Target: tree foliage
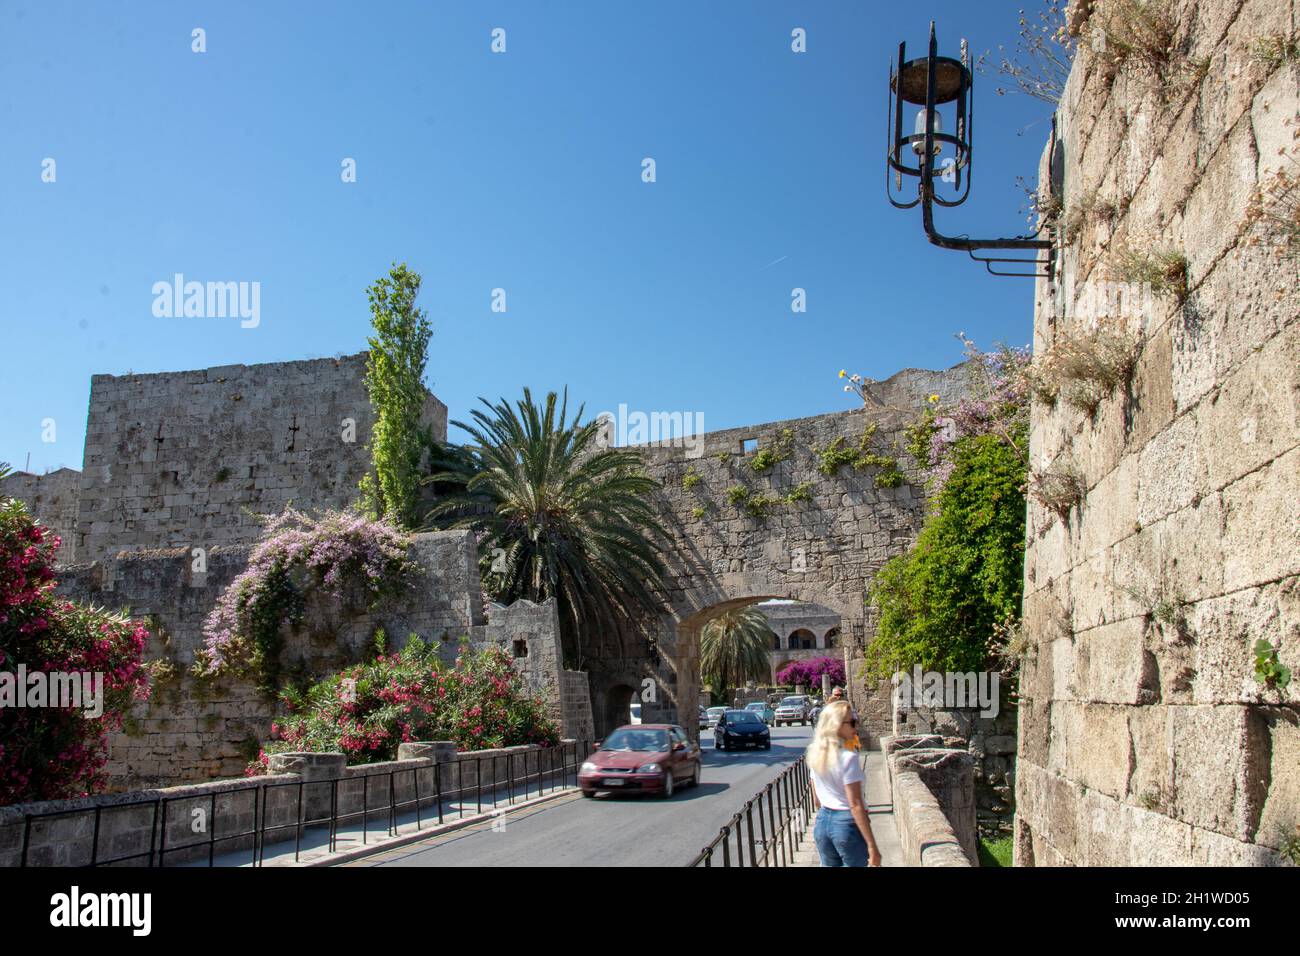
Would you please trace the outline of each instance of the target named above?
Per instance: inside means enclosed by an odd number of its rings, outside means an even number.
[[[107,734],[120,728],[133,703],[149,696],[150,680],[141,655],[149,634],[141,622],[57,597],[54,558],[60,539],[33,519],[19,500],[0,496],[0,679],[0,804],[74,797],[100,790],[106,784]],[[71,690],[65,680],[75,680],[79,690],[101,695],[98,707],[83,695],[80,706],[59,706],[53,695],[59,685]],[[26,675],[22,701],[18,696],[18,674]],[[0,478],[8,468],[0,463]]]
[[[724,612],[708,621],[702,628],[700,644],[700,664],[702,677],[713,689],[715,694],[726,697],[726,691],[747,681],[765,679],[770,673],[768,651],[772,645],[773,636],[765,616],[754,607],[745,607]]]
[[[404,264],[394,264],[387,277],[381,277],[367,290],[374,333],[368,340],[369,349],[366,384],[375,419],[369,442],[373,471],[361,480],[362,501],[373,516],[386,518],[406,530],[418,524],[420,461],[425,442],[419,425],[426,395],[423,380],[431,331],[425,312],[415,305],[422,278]]]
[[[472,412],[473,424],[454,422],[472,437],[471,445],[436,448],[429,480],[443,492],[429,517],[434,527],[470,527],[478,532],[485,590],[498,602],[556,599],[566,660],[577,667],[589,640],[604,635],[618,637],[631,622],[661,612],[660,595],[666,590],[660,547],[668,541],[652,494],[660,485],[645,474],[638,451],[602,447],[600,421],[582,422],[582,407],[570,421],[565,398],[551,392],[540,406],[526,388],[522,399],[512,404],[504,398]]]
[[[950,451],[952,468],[912,549],[883,565],[871,586],[870,599],[879,612],[877,635],[866,651],[868,672],[879,678],[917,664],[930,671],[972,671],[985,667],[995,627],[1019,616],[1023,582],[1026,466],[1017,445],[1024,440],[1023,425],[1018,425],[1009,442],[993,432],[959,438]]]

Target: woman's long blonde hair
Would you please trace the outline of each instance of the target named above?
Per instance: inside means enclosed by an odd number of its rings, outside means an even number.
[[[806,763],[812,771],[822,776],[826,775],[828,770],[838,759],[844,744],[838,733],[840,727],[852,712],[847,701],[839,700],[825,705],[819,716],[812,739],[806,750]]]

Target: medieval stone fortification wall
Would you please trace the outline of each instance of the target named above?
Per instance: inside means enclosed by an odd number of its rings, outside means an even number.
[[[217,367],[195,371],[93,376],[76,527],[75,559],[92,561],[126,550],[252,544],[260,531],[257,515],[279,513],[291,502],[318,508],[344,507],[356,497],[358,482],[368,468],[367,443],[374,418],[364,382],[366,353],[330,359]],[[441,441],[446,438],[447,408],[429,394],[424,419]]]
[[[1297,424],[1300,287],[1295,245],[1285,248],[1267,218],[1251,224],[1252,197],[1296,152],[1300,128],[1300,69],[1294,61],[1258,57],[1257,39],[1300,32],[1300,5],[1282,0],[1179,0],[1175,60],[1166,81],[1127,65],[1113,72],[1085,38],[1058,113],[1066,231],[1076,232],[1063,254],[1060,284],[1039,283],[1034,342],[1037,355],[1102,320],[1121,324],[1143,341],[1133,380],[1088,415],[1063,403],[1035,406],[1031,438],[1032,467],[1041,472],[1078,476],[1083,495],[1062,519],[1037,500],[1029,503],[1024,614],[1032,651],[1022,673],[1017,774],[1017,864],[1046,865],[1268,864],[1300,820],[1300,680],[1283,692],[1265,689],[1255,679],[1254,644],[1269,640],[1284,664],[1300,675],[1300,451]],[[1168,248],[1187,257],[1187,294],[1146,295],[1128,284],[1105,301],[1105,283],[1124,278],[1123,248],[1148,254]],[[1079,4],[1071,13],[1085,33],[1103,17],[1111,4]]]
[[[939,393],[945,402],[955,401],[966,390],[966,370],[960,365],[941,371],[905,370],[885,381],[870,384],[868,405],[850,411],[707,433],[699,444],[647,446],[644,451],[649,473],[662,483],[661,508],[674,543],[669,552],[671,613],[658,623],[657,644],[665,650],[663,662],[643,665],[667,687],[664,716],[693,714],[698,703],[698,631],[709,618],[724,610],[770,598],[787,598],[820,605],[841,615],[839,645],[846,658],[850,696],[875,735],[887,732],[892,724],[886,685],[860,678],[863,649],[874,633],[874,622],[863,597],[879,566],[911,545],[921,527],[926,497],[922,476],[905,449],[904,429],[913,422],[929,394]],[[818,472],[818,453],[840,438],[848,449],[856,447],[871,424],[877,426],[869,446],[874,453],[895,458],[905,480],[896,487],[877,487],[878,468],[841,465],[832,476]],[[758,495],[777,500],[759,517],[727,497],[730,488],[744,488],[749,502]],[[755,472],[752,464],[765,449],[784,457],[769,469]],[[593,689],[603,686],[593,664]],[[800,500],[784,500],[801,487]]]
[[[58,591],[76,600],[116,608],[126,607],[132,615],[146,620],[152,632],[145,659],[169,661],[175,674],[155,682],[151,700],[137,704],[121,732],[109,735],[109,790],[121,791],[238,776],[269,735],[279,704],[247,681],[237,679],[199,680],[188,673],[203,639],[202,625],[220,593],[247,565],[247,546],[214,548],[204,574],[196,575],[187,549],[160,549],[62,569]],[[313,592],[301,629],[285,629],[281,662],[285,675],[321,676],[363,659],[372,651],[377,631],[383,627],[390,651],[400,649],[414,635],[427,642],[439,642],[443,660],[452,664],[462,641],[506,647],[529,686],[542,696],[558,726],[592,736],[585,674],[561,671],[558,621],[553,604],[492,605],[484,616],[476,549],[471,531],[449,531],[415,535],[410,556],[422,570],[410,591],[371,610],[351,608],[338,599]]]

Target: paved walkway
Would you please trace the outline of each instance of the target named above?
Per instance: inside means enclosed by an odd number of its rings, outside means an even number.
[[[883,754],[879,751],[867,751],[865,755],[865,793],[873,833],[882,856],[882,866],[902,866],[902,852],[897,832]],[[813,838],[815,818],[807,824],[802,841],[791,863],[794,867],[819,867],[820,862]]]

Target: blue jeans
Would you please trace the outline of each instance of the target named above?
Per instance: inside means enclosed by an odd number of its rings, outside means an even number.
[[[867,867],[869,863],[869,848],[849,810],[833,810],[822,806],[817,813],[814,829],[814,839],[823,867]]]

